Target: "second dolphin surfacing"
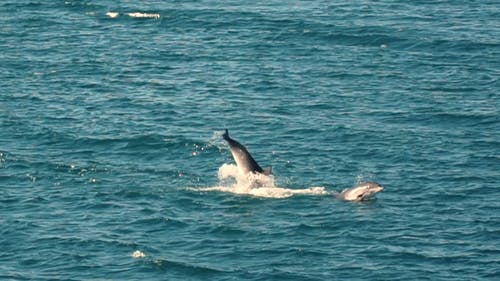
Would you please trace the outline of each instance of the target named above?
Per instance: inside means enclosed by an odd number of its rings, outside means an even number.
[[[262,169],[259,165],[244,146],[235,140],[230,137],[227,128],[223,136],[224,140],[226,140],[230,148],[231,153],[236,163],[239,170],[242,175],[257,174],[262,174],[267,176],[271,174],[272,170],[270,167],[266,169]]]
[[[365,201],[374,198],[376,194],[385,188],[379,184],[375,182],[365,182],[367,183],[362,183],[352,188],[345,189],[340,193],[336,195],[337,198],[348,201],[356,201],[354,202]]]

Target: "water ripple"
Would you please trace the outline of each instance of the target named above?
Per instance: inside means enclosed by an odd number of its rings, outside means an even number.
[[[1,44],[2,49],[0,111],[0,245],[0,279],[31,280],[149,279],[240,280],[409,279],[421,280],[494,279],[499,274],[498,155],[499,29],[496,1],[344,2],[318,1],[292,4],[274,0],[253,2],[187,1],[112,2],[72,1],[44,3],[25,0],[0,2]],[[265,189],[239,192],[218,177],[218,168],[234,162],[220,132],[228,127],[262,165],[273,167],[275,186]],[[378,181],[386,188],[374,201],[351,204],[334,199],[333,193],[362,181]]]

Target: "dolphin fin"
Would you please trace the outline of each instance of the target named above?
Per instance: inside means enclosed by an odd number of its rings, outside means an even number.
[[[269,167],[262,170],[264,171],[262,173],[265,175],[271,175],[272,173],[272,167]]]

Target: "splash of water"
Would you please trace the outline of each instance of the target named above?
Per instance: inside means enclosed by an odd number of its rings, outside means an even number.
[[[134,251],[131,255],[131,257],[136,258],[143,258],[147,256],[142,252],[138,250]]]
[[[230,164],[223,164],[218,171],[219,182],[218,186],[202,188],[192,188],[192,190],[201,191],[216,191],[244,195],[248,195],[257,197],[272,198],[287,198],[297,194],[308,195],[326,195],[331,193],[326,191],[324,187],[313,187],[301,189],[292,189],[279,187],[275,186],[274,177],[260,174],[251,174],[245,175],[241,173],[236,165]]]

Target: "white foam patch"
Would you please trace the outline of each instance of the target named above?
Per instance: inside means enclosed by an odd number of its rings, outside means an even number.
[[[160,18],[160,14],[154,13],[142,13],[136,12],[134,13],[128,13],[129,18],[130,17],[137,18]]]
[[[242,175],[237,166],[230,164],[224,164],[219,169],[219,173],[218,173],[221,185],[212,187],[196,188],[188,188],[189,190],[207,192],[217,191],[218,192],[224,192],[242,195],[247,195],[266,198],[287,198],[296,195],[324,195],[331,194],[322,187],[314,187],[298,189],[294,189],[278,187],[274,186],[274,176],[256,175]]]
[[[161,17],[160,14],[156,13],[146,13],[135,12],[131,13],[126,13],[129,17],[136,18],[150,18],[157,19]],[[110,11],[106,13],[106,17],[107,16],[111,18],[116,18],[121,15],[119,14],[121,13]]]
[[[112,11],[108,12],[107,11],[106,15],[111,18],[115,18],[119,16],[119,13],[117,12],[110,12]]]
[[[219,168],[218,175],[219,179],[225,179],[231,177],[235,177],[239,176],[239,171],[237,166],[232,164],[224,164]]]
[[[134,251],[131,255],[131,257],[136,258],[144,258],[146,255],[142,252],[138,250]]]
[[[248,195],[257,197],[270,198],[275,198],[279,199],[284,198],[288,198],[294,195],[325,195],[329,194],[324,187],[314,187],[303,189],[293,189],[277,187],[257,187],[246,189],[242,189],[235,186],[214,186],[216,187],[198,188],[189,188],[190,190],[197,191],[202,191],[206,192],[213,191],[224,192],[242,195]]]

